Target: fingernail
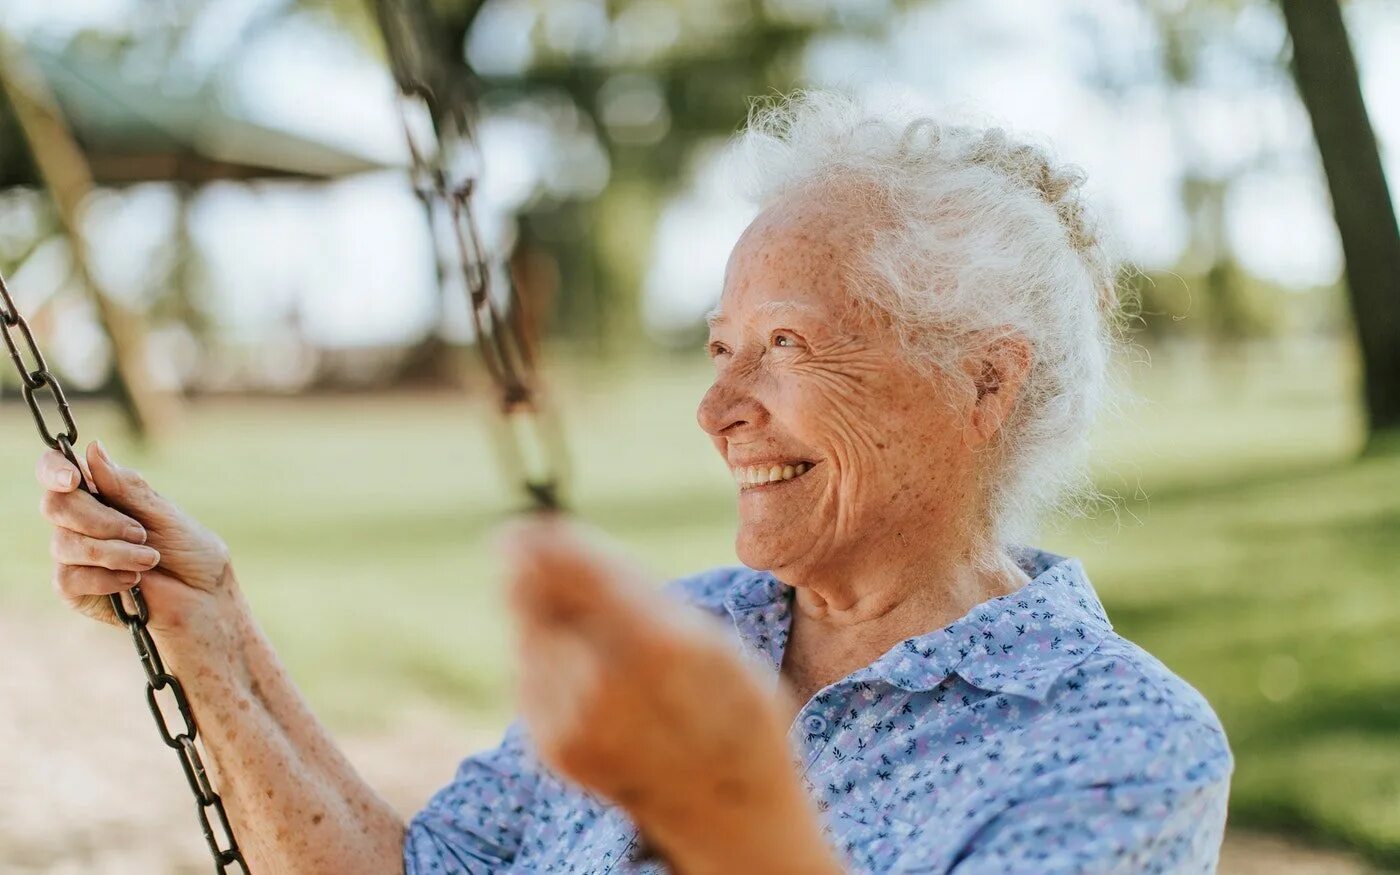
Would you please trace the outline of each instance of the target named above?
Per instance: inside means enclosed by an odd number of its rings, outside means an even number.
[[[141,526],[133,524],[126,529],[123,536],[123,539],[132,543],[143,544],[147,541],[147,534],[145,529]]]
[[[139,561],[149,567],[155,567],[160,561],[160,553],[152,548],[144,548],[138,551]]]
[[[97,450],[98,455],[103,461],[109,465],[111,465],[112,461],[104,446],[100,440],[95,440],[94,444]]]
[[[59,476],[59,486],[62,488],[71,488],[76,485],[77,480],[77,476],[76,472],[71,470],[61,472]]]

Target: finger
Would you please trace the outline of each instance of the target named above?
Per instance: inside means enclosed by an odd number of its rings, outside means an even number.
[[[168,509],[163,500],[136,471],[117,465],[99,441],[93,441],[87,447],[86,458],[96,487],[105,500],[141,519],[153,513],[164,514]]]
[[[115,571],[88,566],[58,565],[55,570],[53,582],[55,591],[67,598],[74,599],[86,596],[101,596],[126,591],[141,581],[140,572],[122,571]]]
[[[576,524],[557,517],[535,517],[516,521],[502,531],[500,540],[510,573],[512,602],[520,609],[538,614],[540,619],[563,623],[586,623],[590,619],[638,609],[639,598],[636,574],[626,562],[608,550]]]
[[[155,549],[121,540],[100,540],[66,529],[55,529],[51,542],[51,553],[54,561],[67,565],[91,566],[118,571],[146,571],[160,563],[160,554]]]
[[[80,491],[67,493],[51,490],[44,493],[40,502],[40,511],[43,518],[55,526],[99,539],[120,539],[137,544],[145,543],[147,536],[146,530],[136,520],[117,510],[104,505],[91,495]]]
[[[582,595],[584,588],[556,590],[549,582],[552,575],[546,566],[522,565],[509,582],[508,591],[510,605],[522,644],[527,648],[535,647],[537,642],[563,640],[567,639],[596,651],[598,656],[626,652],[627,628],[631,627],[602,601],[591,603]]]
[[[591,606],[589,591],[594,588],[591,580],[570,580],[577,575],[575,570],[548,553],[548,544],[536,541],[534,534],[520,528],[503,538],[503,552],[507,563],[508,595],[512,606],[523,616],[541,624],[564,625],[575,623]]]
[[[36,464],[36,479],[47,490],[65,493],[77,490],[80,482],[78,470],[57,450],[49,450],[40,456]]]
[[[551,647],[576,647],[586,651],[599,670],[627,670],[640,660],[655,666],[671,656],[680,641],[671,642],[655,628],[652,613],[622,600],[599,599],[593,602],[576,599],[577,591],[555,590],[551,587],[536,585],[540,577],[527,571],[510,585],[511,613],[524,659],[531,659]],[[563,674],[558,663],[544,669],[548,681],[555,681]]]

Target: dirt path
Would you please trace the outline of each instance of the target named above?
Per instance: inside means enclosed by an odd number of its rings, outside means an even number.
[[[141,691],[142,675],[123,636],[88,623],[46,617],[41,619],[0,616],[0,872],[111,875],[208,872],[209,867],[188,792],[173,756],[157,740]],[[492,743],[490,731],[467,729],[426,705],[386,732],[342,739],[351,759],[380,791],[405,814],[417,809],[432,791],[447,780],[461,755]],[[1278,838],[1234,833],[1228,837],[1220,871],[1229,875],[1357,875],[1371,871],[1347,855],[1298,847]]]

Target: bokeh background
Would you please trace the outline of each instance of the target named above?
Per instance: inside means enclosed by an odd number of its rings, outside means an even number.
[[[1346,873],[1400,866],[1400,242],[1382,171],[1400,178],[1400,6],[1380,1],[1296,0],[434,0],[424,5],[441,74],[477,101],[484,176],[475,199],[487,245],[535,301],[549,387],[569,442],[573,505],[664,577],[732,561],[733,483],[692,419],[709,376],[701,341],[729,248],[753,213],[730,186],[721,155],[752,97],[820,85],[921,102],[937,115],[1002,123],[1033,135],[1085,169],[1134,293],[1133,348],[1118,365],[1125,401],[1097,434],[1092,468],[1104,498],[1081,518],[1048,522],[1040,545],[1083,558],[1117,625],[1205,693],[1226,723],[1237,761],[1224,872]],[[412,185],[381,34],[369,5],[356,0],[4,0],[0,23],[0,267],[73,398],[81,427],[226,538],[254,608],[301,686],[368,775],[408,812],[448,778],[457,757],[489,743],[511,714],[509,647],[489,533],[521,499],[492,454],[493,391],[477,364],[461,282],[434,262],[434,237]],[[7,365],[0,427],[0,872],[197,872],[209,868],[179,771],[148,723],[140,670],[124,636],[66,614],[50,594],[47,539],[30,470],[40,447]]]

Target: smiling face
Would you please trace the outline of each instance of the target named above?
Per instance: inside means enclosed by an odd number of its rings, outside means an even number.
[[[892,326],[857,306],[845,279],[844,259],[868,244],[873,215],[854,198],[842,198],[829,191],[794,195],[764,211],[746,231],[731,256],[719,310],[713,319],[709,346],[716,379],[699,406],[698,417],[739,484],[738,556],[749,567],[793,572],[854,573],[892,549],[907,553],[911,544],[949,538],[966,521],[975,503],[972,411],[976,397],[965,397],[905,359]]]

